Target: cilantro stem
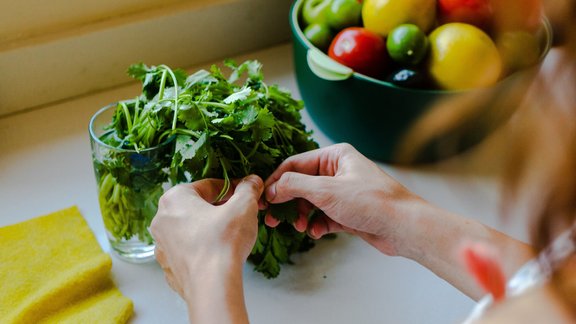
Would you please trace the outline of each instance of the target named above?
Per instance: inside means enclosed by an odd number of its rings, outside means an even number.
[[[217,102],[199,101],[193,103],[197,104],[201,104],[202,105],[215,107],[224,109],[227,112],[231,112],[233,108],[233,106]]]
[[[104,197],[107,197],[112,189],[115,183],[115,180],[113,176],[109,173],[108,173],[102,178],[99,190],[100,194]]]
[[[199,139],[201,135],[201,133],[196,131],[186,129],[178,128],[173,131],[170,133],[177,134],[189,135],[197,139]]]
[[[174,87],[174,116],[172,122],[172,127],[173,131],[176,128],[178,108],[178,85],[176,77],[172,70],[167,66],[165,65],[158,66],[164,68],[163,77],[165,72],[168,71],[172,79]],[[159,98],[162,99],[162,97]]]
[[[135,101],[134,116],[133,121],[133,125],[135,125],[139,122],[140,106],[140,101],[137,97]]]
[[[230,187],[230,180],[228,174],[227,169],[222,159],[220,158],[219,160],[222,167],[224,180],[224,185],[218,196],[215,199],[216,203],[217,202],[221,201],[228,192],[228,191]]]
[[[282,125],[282,126],[294,131],[298,132],[299,134],[306,135],[305,132],[298,128],[290,124],[280,120],[278,120],[277,123]]]
[[[261,142],[257,142],[249,153],[246,157],[246,159],[248,159],[253,156],[256,152]]]
[[[232,147],[235,148],[240,156],[240,160],[242,163],[244,174],[249,174],[249,171],[247,167],[246,166],[250,164],[250,163],[247,158],[243,153],[241,149],[234,143],[233,139],[221,136],[223,138],[227,139]]]
[[[131,118],[128,108],[125,103],[126,102],[120,102],[120,104],[123,110],[124,114],[126,118],[127,127],[128,133],[130,133],[133,127],[132,121]]]
[[[162,100],[164,95],[165,86],[167,75],[167,70],[163,70],[160,83],[159,90],[159,100]]]
[[[276,124],[273,131],[279,136],[276,136],[280,139],[281,145],[282,147],[286,146],[288,141],[287,140],[285,136],[281,130]],[[277,144],[278,145],[277,141],[275,144]],[[276,141],[276,138],[275,139]]]

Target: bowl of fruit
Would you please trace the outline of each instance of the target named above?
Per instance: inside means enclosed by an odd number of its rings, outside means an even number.
[[[384,162],[400,162],[396,154],[405,136],[432,108],[464,96],[489,97],[488,93],[507,89],[516,76],[537,66],[549,51],[552,37],[551,28],[542,14],[538,1],[532,0],[295,0],[290,13],[290,23],[293,36],[294,66],[298,87],[308,113],[321,130],[335,142],[349,142],[368,157]],[[430,141],[412,162],[427,162],[442,159],[471,147],[479,142],[509,117],[511,113],[495,112],[487,107],[484,112],[468,115],[469,120]]]

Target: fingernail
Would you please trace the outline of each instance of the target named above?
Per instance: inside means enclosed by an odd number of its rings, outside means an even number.
[[[255,185],[258,183],[257,180],[254,175],[247,175],[249,176],[245,176],[241,181],[242,182],[250,182]]]
[[[314,239],[318,239],[322,236],[320,235],[319,235],[318,231],[316,227],[317,226],[312,226],[309,231],[310,236]]]
[[[304,218],[300,217],[294,222],[294,226],[297,231],[301,233],[305,231],[306,229],[306,224]]]
[[[280,222],[276,219],[270,214],[268,212],[265,217],[265,224],[269,226],[270,227],[274,227],[278,226]]]

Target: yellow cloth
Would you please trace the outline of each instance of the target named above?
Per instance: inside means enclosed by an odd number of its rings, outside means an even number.
[[[126,323],[133,313],[133,305],[131,300],[121,294],[110,278],[112,262],[110,256],[103,252],[92,232],[76,207],[72,207],[57,212],[12,225],[0,228],[0,323]]]

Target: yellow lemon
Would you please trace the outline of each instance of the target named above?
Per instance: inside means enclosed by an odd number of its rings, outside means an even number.
[[[450,90],[459,90],[490,86],[499,80],[502,70],[502,60],[495,44],[487,34],[475,26],[463,23],[449,23],[438,27],[429,35],[430,47],[430,54],[428,64],[429,73],[440,88]]]
[[[386,37],[390,31],[399,25],[409,23],[416,25],[426,33],[434,26],[436,15],[436,0],[365,0],[363,4],[362,13],[362,19],[365,28]]]

